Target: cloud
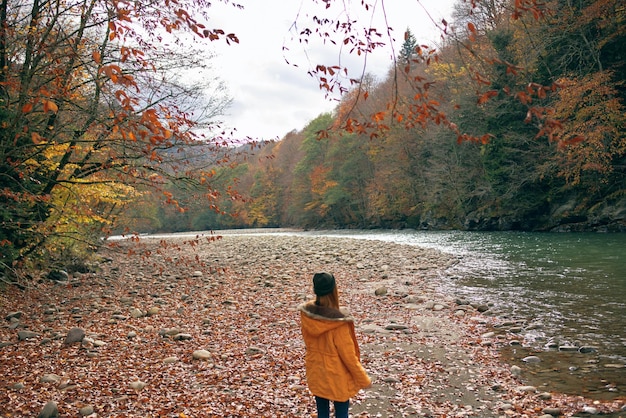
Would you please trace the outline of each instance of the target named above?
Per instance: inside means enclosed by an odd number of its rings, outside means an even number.
[[[343,8],[327,11],[313,0],[298,2],[279,0],[243,2],[244,11],[216,3],[211,13],[213,27],[237,34],[240,42],[229,46],[219,40],[211,46],[217,56],[211,60],[216,76],[225,81],[233,102],[223,119],[227,127],[236,129],[238,137],[261,139],[281,138],[294,129],[300,130],[321,113],[332,111],[337,106],[338,94],[326,98],[317,81],[306,73],[317,64],[332,65],[340,64],[350,69],[350,77],[359,77],[367,63],[365,71],[384,78],[392,62],[392,50],[387,46],[366,57],[350,53],[340,40],[336,45],[313,36],[308,44],[298,43],[298,32],[308,28],[314,30],[313,16],[319,17],[326,13],[342,13]],[[419,42],[434,40],[438,36],[433,23],[418,1],[378,0],[374,12],[376,19],[364,14],[359,1],[354,1],[348,16],[330,15],[330,17],[357,19],[359,24],[367,23],[381,31],[385,28],[381,16],[386,15],[388,23],[393,29],[391,41],[385,32],[380,41],[393,45],[396,54],[402,44],[404,31],[408,26]],[[452,0],[422,0],[435,23],[445,15],[450,13]]]

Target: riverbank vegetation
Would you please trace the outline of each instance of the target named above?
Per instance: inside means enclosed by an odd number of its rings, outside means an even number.
[[[332,114],[322,114],[299,131],[291,132],[280,141],[270,143],[224,176],[238,181],[238,190],[250,199],[221,203],[226,210],[239,216],[225,216],[207,211],[201,203],[191,204],[183,217],[163,209],[152,219],[151,230],[198,230],[228,227],[296,226],[306,228],[403,228],[489,230],[587,231],[625,231],[626,225],[626,109],[624,105],[626,70],[623,50],[625,10],[617,1],[547,2],[540,18],[527,14],[511,20],[507,2],[479,3],[475,9],[459,2],[451,34],[436,51],[421,46],[408,31],[401,55],[384,79],[366,78],[367,96],[360,87],[350,90]],[[146,219],[143,203],[135,212],[138,217]]]
[[[204,1],[184,0],[164,3],[114,1],[110,2],[84,1],[72,2],[2,1],[0,9],[0,269],[10,269],[25,260],[43,260],[46,265],[58,261],[66,266],[75,264],[113,228],[127,204],[148,192],[177,208],[177,199],[162,186],[175,184],[178,188],[193,187],[211,197],[213,190],[209,181],[213,171],[204,167],[219,165],[223,138],[213,133],[216,129],[214,119],[230,102],[217,79],[189,80],[189,68],[207,68],[208,62],[201,50],[201,41],[238,41],[235,35],[207,29],[201,24],[209,18]],[[191,150],[201,148],[205,158],[190,171],[190,161],[179,154],[180,149]]]

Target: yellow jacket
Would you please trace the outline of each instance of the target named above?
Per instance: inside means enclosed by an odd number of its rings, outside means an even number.
[[[354,396],[360,389],[368,387],[372,382],[360,362],[360,351],[356,338],[353,318],[344,311],[318,306],[313,301],[299,306],[303,338],[306,346],[306,375],[309,389],[313,395],[334,401],[344,402]]]

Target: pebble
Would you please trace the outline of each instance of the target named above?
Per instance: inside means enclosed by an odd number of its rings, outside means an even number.
[[[81,408],[80,407],[79,414],[82,416],[88,416],[94,414],[94,407],[90,405],[87,405]]]
[[[470,305],[479,312],[486,312],[489,310],[489,306],[486,304],[472,304]]]
[[[38,418],[57,418],[59,417],[59,413],[57,405],[54,401],[48,401],[38,416]]]
[[[172,337],[178,334],[180,334],[182,333],[180,329],[178,328],[171,328],[167,329],[163,329],[159,331],[159,335],[164,336],[170,336]]]
[[[130,383],[129,386],[133,389],[139,391],[143,389],[147,384],[146,383],[139,380],[138,380]]]
[[[11,321],[13,319],[19,320],[23,315],[23,312],[21,311],[14,311],[16,312],[11,312],[7,314],[5,318],[7,321]]]
[[[562,412],[560,408],[552,407],[547,407],[549,408],[545,408],[541,411],[545,414],[549,416],[560,416]]]
[[[66,271],[62,270],[52,270],[47,274],[47,278],[50,280],[60,282],[65,282],[69,280],[69,275]]]
[[[584,406],[582,411],[583,413],[591,415],[597,415],[599,412],[597,408],[588,406]]]
[[[513,365],[510,369],[512,375],[516,377],[520,377],[522,373],[522,369],[519,366]]]
[[[421,304],[427,301],[425,296],[407,295],[407,296],[405,299],[408,304]]]
[[[552,398],[552,394],[548,392],[543,392],[537,395],[538,400],[539,399],[544,400],[551,400]]]
[[[384,328],[387,330],[404,330],[408,328],[408,326],[401,324],[399,324],[393,323],[388,325]]]
[[[132,308],[130,311],[130,316],[136,319],[144,317],[146,314],[141,310],[137,308]]]
[[[85,337],[85,331],[81,328],[73,328],[68,331],[68,332],[64,342],[65,345],[82,342],[82,341]]]
[[[192,357],[195,359],[200,360],[206,360],[212,358],[212,354],[209,351],[201,349],[202,350],[196,350],[192,353]]]
[[[18,340],[23,341],[36,338],[40,335],[36,332],[24,330],[21,330],[17,332],[18,336]]]
[[[59,375],[53,374],[43,374],[39,380],[42,383],[58,383],[61,381],[61,377]]]
[[[265,352],[265,350],[259,347],[254,346],[250,346],[252,347],[247,348],[245,352],[246,355],[253,355],[264,354]]]

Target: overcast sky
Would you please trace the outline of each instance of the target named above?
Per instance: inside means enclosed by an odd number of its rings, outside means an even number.
[[[320,114],[334,109],[338,101],[326,97],[317,80],[306,74],[313,64],[337,64],[340,54],[342,64],[354,70],[353,76],[360,74],[363,64],[362,59],[345,51],[341,52],[337,46],[318,42],[304,46],[298,43],[297,33],[304,28],[315,29],[310,18],[329,12],[312,0],[239,0],[245,8],[241,10],[226,6],[218,2],[213,2],[210,25],[237,34],[240,43],[227,46],[221,41],[213,42],[211,46],[217,55],[211,61],[215,74],[225,82],[233,103],[222,119],[226,127],[237,129],[236,136],[240,138],[250,137],[254,139],[281,139],[292,130],[300,130]],[[432,21],[440,22],[443,17],[449,22],[453,0],[384,0],[384,8],[395,39],[394,47],[397,54],[403,42],[404,31],[408,27],[419,42],[432,41],[439,39],[439,34]],[[382,78],[391,66],[391,49],[386,47],[367,57],[367,72]],[[351,0],[354,4],[350,17],[359,18],[359,23],[368,22],[370,18],[362,13],[361,0]],[[374,13],[380,19],[383,11],[381,0],[369,0],[375,6]],[[368,25],[383,31],[382,20],[377,20]],[[337,6],[349,1],[333,1]],[[380,39],[388,44],[390,39]],[[335,18],[336,14],[324,16]],[[297,29],[292,26],[297,21]],[[430,19],[424,9],[430,14]]]

